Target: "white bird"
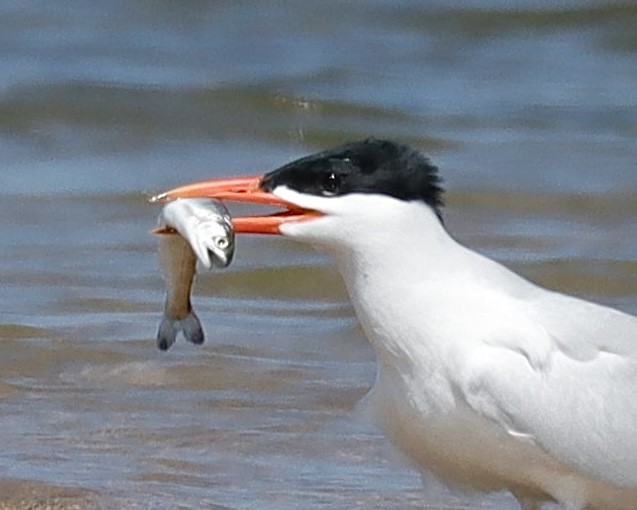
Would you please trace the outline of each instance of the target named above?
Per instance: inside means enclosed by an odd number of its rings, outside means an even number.
[[[276,215],[233,218],[236,232],[277,234],[308,243],[331,254],[343,278],[359,321],[377,356],[378,372],[372,395],[380,422],[391,440],[418,466],[447,482],[478,491],[511,491],[524,510],[539,509],[544,501],[558,502],[567,510],[602,509],[637,510],[637,317],[600,305],[541,288],[494,261],[464,247],[451,237],[441,220],[442,190],[437,169],[425,156],[407,146],[384,140],[368,139],[306,157],[259,177],[210,180],[185,186],[157,196],[157,201],[182,197],[205,197],[284,206],[288,211]]]

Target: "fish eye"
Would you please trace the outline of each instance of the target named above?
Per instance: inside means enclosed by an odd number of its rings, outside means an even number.
[[[340,190],[342,180],[340,175],[334,172],[330,172],[323,177],[322,182],[322,194],[326,196],[332,196],[337,194]]]
[[[214,241],[216,246],[221,249],[225,249],[229,246],[229,242],[226,238],[222,237],[216,237]]]

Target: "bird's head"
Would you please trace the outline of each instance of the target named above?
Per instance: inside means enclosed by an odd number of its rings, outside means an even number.
[[[436,167],[421,153],[405,145],[378,139],[366,139],[321,152],[299,159],[261,176],[210,180],[179,187],[156,196],[152,201],[162,201],[190,197],[205,197],[283,207],[284,211],[265,216],[249,216],[232,218],[236,233],[278,234],[320,245],[347,243],[359,233],[385,229],[396,229],[409,222],[408,217],[413,214],[414,207],[426,210],[440,221],[443,201],[443,191]]]

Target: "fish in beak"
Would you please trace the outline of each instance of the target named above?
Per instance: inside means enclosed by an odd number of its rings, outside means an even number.
[[[172,347],[180,331],[190,343],[198,345],[204,342],[204,331],[191,303],[191,294],[196,272],[197,258],[207,270],[213,267],[226,267],[231,263],[234,252],[234,233],[230,224],[230,216],[224,205],[218,201],[206,199],[190,199],[170,202],[164,206],[159,217],[159,226],[152,232],[158,235],[158,252],[160,264],[166,285],[166,296],[163,316],[157,335],[157,346],[164,351]]]
[[[303,221],[321,216],[319,212],[302,208],[292,203],[282,199],[270,192],[262,189],[263,176],[252,176],[230,178],[214,179],[190,184],[172,189],[152,197],[150,202],[157,203],[166,202],[181,198],[214,198],[220,200],[265,205],[284,208],[285,210],[268,215],[246,216],[232,218],[232,222],[235,233],[247,233],[281,235],[280,226],[285,223]]]

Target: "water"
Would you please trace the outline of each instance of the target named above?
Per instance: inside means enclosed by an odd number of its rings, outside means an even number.
[[[166,354],[153,344],[164,297],[150,230],[159,211],[145,202],[149,193],[206,177],[260,173],[309,152],[373,134],[409,142],[429,153],[439,166],[449,188],[447,222],[455,237],[545,285],[637,313],[637,144],[637,8],[630,3],[592,1],[534,2],[532,7],[513,7],[504,0],[473,2],[280,2],[262,3],[211,1],[164,2],[100,0],[83,5],[19,0],[0,4],[0,235],[0,508],[229,508],[233,509],[366,508],[516,508],[509,495],[481,497],[437,489],[423,492],[420,481],[357,406],[376,375],[373,357],[356,323],[341,283],[326,257],[282,239],[239,238],[235,262],[226,272],[199,276],[194,302],[209,338],[202,349],[181,342]]]

